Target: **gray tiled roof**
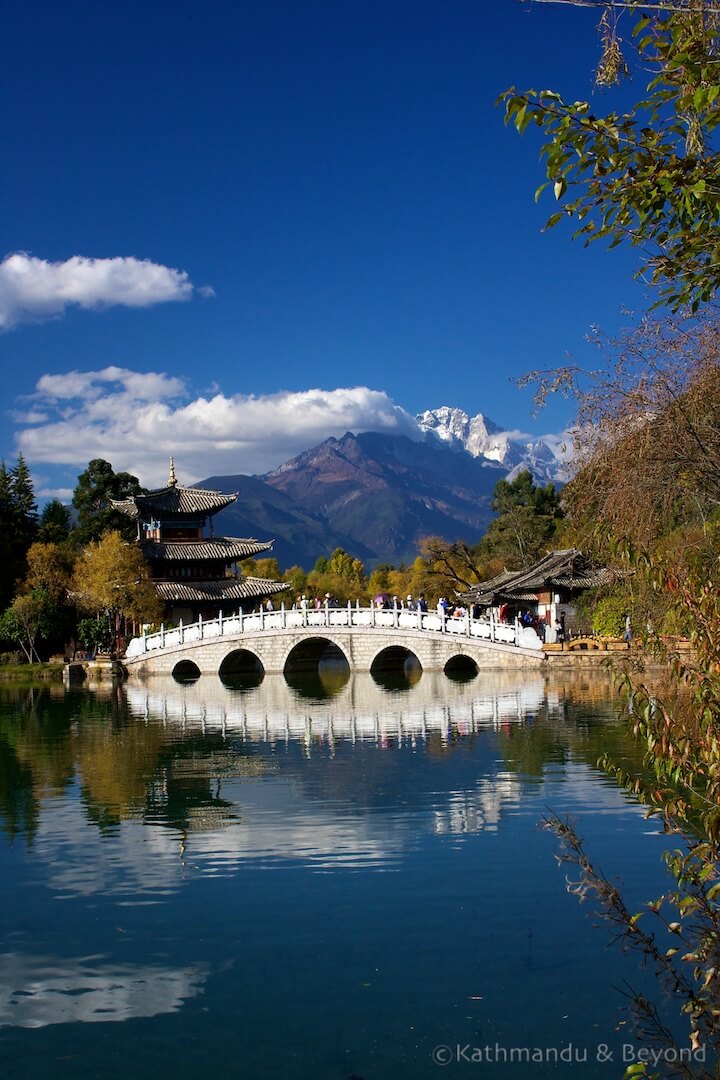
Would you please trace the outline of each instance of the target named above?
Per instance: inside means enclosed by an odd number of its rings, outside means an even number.
[[[219,537],[201,540],[165,541],[145,540],[140,543],[140,549],[146,559],[189,562],[194,561],[221,560],[228,561],[242,560],[271,549],[273,541],[263,542],[250,538]]]
[[[166,602],[183,601],[206,601],[211,602],[240,600],[265,596],[280,592],[290,588],[285,583],[253,577],[245,577],[237,579],[229,578],[211,581],[180,582],[176,581],[158,581],[154,583],[160,598]]]
[[[238,493],[224,493],[207,489],[175,485],[116,501],[110,500],[114,508],[132,517],[161,517],[166,514],[184,515],[213,514],[237,501]]]
[[[604,567],[599,568],[592,566],[582,552],[574,548],[550,552],[531,567],[518,571],[506,571],[487,581],[481,583],[462,595],[462,599],[474,603],[489,604],[499,599],[516,600],[531,600],[539,590],[556,588],[575,589],[591,588],[611,582],[619,575]]]

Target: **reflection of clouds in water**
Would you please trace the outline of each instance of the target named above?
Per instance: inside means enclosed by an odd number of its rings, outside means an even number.
[[[80,1022],[114,1022],[174,1012],[180,1009],[185,1001],[201,993],[209,973],[207,967],[199,965],[186,970],[153,966],[97,964],[92,956],[78,960],[5,954],[0,957],[0,1027],[39,1028],[54,1024]]]
[[[374,868],[391,869],[407,838],[406,831],[396,817],[390,822],[359,815],[332,815],[332,811],[318,812],[290,805],[284,807],[282,817],[271,809],[266,815],[256,807],[251,808],[249,827],[234,826],[219,833],[194,835],[188,846],[188,858],[200,861],[204,870],[209,873],[222,873],[247,859],[268,869],[275,862],[296,861],[317,870]]]
[[[232,789],[242,807],[242,822],[219,829],[181,835],[177,830],[135,820],[124,821],[107,837],[88,826],[79,803],[69,803],[51,815],[43,815],[34,848],[48,865],[48,884],[59,897],[97,894],[123,896],[127,905],[162,902],[164,896],[180,888],[184,880],[199,873],[210,875],[226,874],[239,864],[247,861],[267,868],[293,860],[315,869],[385,867],[392,865],[408,837],[409,828],[400,817],[382,818],[327,806],[309,797],[300,786],[285,779],[259,785],[240,783]]]
[[[439,673],[425,673],[418,683],[398,695],[385,690],[369,675],[354,675],[336,696],[323,702],[303,703],[281,677],[268,678],[252,690],[239,695],[226,687],[217,676],[204,676],[192,684],[179,684],[169,677],[148,678],[141,683],[132,680],[124,688],[129,711],[133,716],[179,726],[183,729],[240,733],[250,740],[271,741],[297,739],[308,742],[341,739],[379,742],[438,733],[447,738],[451,732],[466,734],[507,723],[520,722],[537,713],[546,701],[544,677],[525,673],[495,672],[460,686]]]
[[[125,821],[106,836],[88,824],[82,805],[76,800],[57,800],[48,813],[42,813],[34,849],[47,863],[49,871],[48,885],[60,896],[128,893],[144,895],[145,902],[154,895],[176,887],[182,875],[182,867],[179,857],[180,840],[177,833],[170,829],[136,820]]]

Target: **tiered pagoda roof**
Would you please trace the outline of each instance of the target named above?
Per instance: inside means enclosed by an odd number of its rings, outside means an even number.
[[[288,584],[260,578],[246,576],[241,578],[228,578],[206,581],[181,581],[175,580],[155,581],[155,586],[160,598],[169,602],[206,602],[218,603],[254,599],[278,593],[287,590]]]
[[[149,560],[176,562],[220,560],[226,562],[246,559],[272,549],[273,541],[261,542],[251,538],[218,537],[194,540],[143,540],[138,544],[144,557]]]
[[[188,487],[175,484],[164,488],[141,494],[122,500],[111,500],[113,507],[131,517],[143,519],[147,517],[160,518],[170,515],[185,516],[211,516],[235,502],[239,493],[224,493],[207,489]]]

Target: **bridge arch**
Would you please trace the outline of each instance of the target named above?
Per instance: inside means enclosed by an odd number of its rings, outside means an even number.
[[[310,671],[316,671],[322,666],[346,667],[350,671],[350,664],[346,653],[336,641],[329,637],[317,634],[304,638],[291,647],[285,657],[283,664],[283,671],[285,675],[295,672]]]
[[[261,683],[265,675],[265,669],[258,655],[253,651],[245,647],[239,647],[228,652],[219,665],[218,675],[223,683],[231,688],[256,686]]]
[[[194,682],[199,678],[201,673],[199,667],[192,661],[188,659],[182,659],[172,668],[172,676],[178,682],[183,683]]]
[[[301,696],[313,699],[331,697],[340,691],[349,680],[351,672],[350,664],[344,650],[332,639],[318,635],[313,635],[297,643],[291,648],[284,661],[283,672],[286,682]]]
[[[389,645],[379,651],[370,665],[370,675],[377,675],[387,672],[401,672],[407,675],[414,671],[417,675],[422,674],[422,665],[416,653],[404,645]]]
[[[464,653],[457,653],[449,658],[444,667],[444,672],[447,677],[456,681],[468,681],[478,675],[479,667],[475,659]]]

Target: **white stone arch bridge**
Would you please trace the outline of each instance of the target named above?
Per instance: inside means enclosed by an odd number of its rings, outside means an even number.
[[[538,637],[531,629],[486,619],[444,617],[434,612],[384,610],[351,606],[307,611],[284,610],[206,620],[131,639],[123,662],[129,677],[160,674],[193,676],[243,671],[270,674],[316,668],[323,657],[345,661],[351,671],[364,672],[401,668],[409,662],[427,671],[472,670],[543,664],[545,658]]]

